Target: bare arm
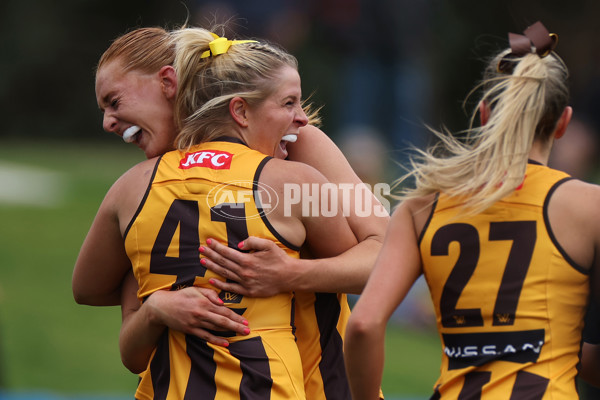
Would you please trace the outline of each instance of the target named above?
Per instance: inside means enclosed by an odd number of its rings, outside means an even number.
[[[311,126],[303,128],[297,142],[288,145],[290,159],[310,165],[318,170],[331,182],[340,187],[339,199],[348,201],[341,206],[347,211],[345,215],[348,223],[359,243],[338,256],[313,259],[290,259],[271,242],[256,238],[245,240],[242,249],[247,250],[254,250],[254,253],[240,253],[214,241],[203,253],[207,260],[206,267],[221,275],[225,275],[239,283],[216,282],[217,288],[251,296],[268,296],[283,291],[296,290],[330,292],[360,293],[367,279],[380,248],[389,218],[387,210],[388,204],[381,204],[373,194],[364,187],[337,146],[320,130]],[[362,204],[356,204],[357,197]]]
[[[123,363],[132,373],[141,373],[146,367],[152,353],[160,336],[166,330],[165,326],[154,322],[147,311],[150,306],[145,303],[144,312],[140,311],[140,304],[136,294],[138,289],[138,285],[133,273],[128,273],[123,281],[121,301],[122,321],[119,342],[121,357]]]
[[[109,190],[98,210],[97,214],[85,239],[75,264],[72,280],[72,287],[75,300],[81,304],[100,306],[105,305],[120,305],[120,289],[123,278],[131,266],[123,244],[123,233],[139,204],[149,181],[152,170],[155,164],[155,160],[149,160],[135,166],[118,179]]]
[[[581,357],[581,367],[579,371],[579,377],[592,386],[600,387],[600,303],[597,297],[591,297],[586,316],[583,334],[583,343]]]
[[[348,222],[359,242],[374,240],[379,243],[379,248],[383,241],[389,219],[389,211],[390,205],[385,199],[382,204],[375,195],[363,191],[365,187],[359,188],[360,193],[349,192],[349,189],[363,184],[350,165],[341,151],[329,137],[321,130],[313,126],[307,126],[302,129],[298,141],[288,145],[289,156],[290,160],[304,163],[313,167],[323,174],[328,181],[339,186],[343,193],[339,197],[346,196],[349,201],[346,217]],[[378,193],[383,187],[374,187],[371,191]],[[377,254],[370,254],[374,263]],[[359,205],[356,201],[356,194],[359,194]],[[349,262],[353,262],[347,256]]]
[[[344,346],[345,362],[353,398],[360,399],[378,399],[384,364],[384,343],[386,326],[391,315],[404,298],[421,273],[421,263],[417,240],[417,236],[411,211],[407,205],[402,203],[394,213],[380,254],[377,259],[374,269],[362,294],[354,308],[348,324]]]
[[[123,246],[123,240],[120,233],[117,219],[113,211],[104,202],[100,208],[79,253],[73,274],[72,281],[73,294],[76,302],[82,304],[99,306],[114,305],[120,304],[120,296],[121,282],[127,270],[132,268]]]
[[[250,332],[246,319],[224,306],[222,301],[214,290],[196,287],[190,287],[176,291],[158,291],[152,294],[141,306],[136,295],[138,284],[131,272],[126,277],[123,285],[122,306],[122,325],[120,335],[120,348],[122,361],[125,366],[134,373],[138,373],[146,369],[147,364],[158,341],[167,326],[172,329],[197,336],[215,345],[228,346],[228,340],[218,336],[208,331],[234,331],[242,335],[246,335]]]
[[[584,341],[582,349],[581,366],[579,377],[581,378],[589,384],[600,388],[600,344],[585,343]]]

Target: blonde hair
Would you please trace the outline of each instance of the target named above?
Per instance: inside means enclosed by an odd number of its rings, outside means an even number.
[[[275,90],[275,78],[283,66],[289,66],[297,70],[298,66],[296,58],[282,49],[268,43],[260,42],[251,42],[232,45],[225,54],[201,58],[202,54],[209,49],[209,44],[214,38],[208,30],[190,27],[174,31],[173,36],[176,52],[174,67],[177,72],[178,90],[175,111],[175,117],[180,131],[175,143],[178,149],[186,149],[193,145],[208,141],[228,133],[233,122],[229,113],[229,101],[235,97],[243,97],[250,105],[259,103]]]
[[[147,73],[159,72],[160,68],[166,65],[172,65],[175,58],[174,44],[171,39],[169,32],[162,28],[156,27],[149,27],[136,29],[121,36],[114,40],[109,47],[102,55],[96,68],[96,72],[103,66],[108,63],[117,60],[122,62],[125,71],[137,70]]]
[[[515,190],[523,181],[529,154],[534,140],[549,141],[560,117],[567,104],[569,96],[567,67],[555,52],[543,58],[533,53],[520,57],[511,56],[510,50],[504,50],[489,62],[482,81],[470,94],[481,88],[483,92],[480,101],[490,108],[491,113],[486,125],[475,127],[474,122],[477,116],[477,107],[471,114],[469,129],[463,132],[464,140],[449,134],[430,129],[441,140],[437,145],[425,151],[417,150],[417,156],[411,160],[412,171],[396,181],[395,186],[414,176],[416,188],[403,190],[398,199],[418,197],[440,192],[450,196],[464,198],[464,212],[471,214],[483,211]],[[498,68],[500,62],[509,63],[509,71]]]

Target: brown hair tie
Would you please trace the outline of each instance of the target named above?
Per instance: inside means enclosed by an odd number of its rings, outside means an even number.
[[[502,58],[499,62],[497,68],[498,72],[503,73],[511,73],[514,66],[514,58],[523,56],[529,53],[535,53],[542,58],[550,54],[556,46],[558,41],[558,35],[554,33],[550,33],[539,20],[524,30],[523,35],[512,33],[508,34],[511,52]]]

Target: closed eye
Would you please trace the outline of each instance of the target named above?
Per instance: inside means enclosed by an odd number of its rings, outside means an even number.
[[[290,98],[285,102],[285,106],[289,106],[294,107],[299,104],[299,100],[295,96]]]

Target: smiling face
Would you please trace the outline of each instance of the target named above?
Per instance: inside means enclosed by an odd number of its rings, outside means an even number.
[[[174,84],[168,80],[167,85],[160,72],[150,74],[135,70],[125,71],[121,63],[116,60],[104,65],[98,70],[96,77],[96,97],[99,106],[104,115],[103,122],[103,127],[105,131],[114,133],[135,144],[143,150],[147,158],[155,157],[173,149],[173,142],[177,132],[173,115],[173,108],[174,92],[169,88]]]
[[[263,101],[253,106],[249,106],[246,113],[248,130],[245,139],[250,147],[268,155],[283,159],[287,157],[286,145],[288,141],[294,141],[299,133],[299,129],[307,124],[308,119],[301,105],[301,82],[298,72],[290,66],[284,66],[277,75],[277,83],[273,92]]]

